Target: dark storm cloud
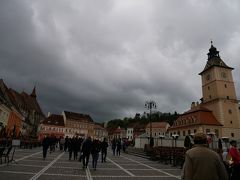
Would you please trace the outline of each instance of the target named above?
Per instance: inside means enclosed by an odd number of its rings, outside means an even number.
[[[134,1],[72,1],[49,1],[12,0],[0,2],[0,77],[4,79],[8,86],[20,91],[24,90],[30,93],[35,84],[37,88],[38,99],[45,113],[49,111],[53,113],[59,113],[63,110],[67,110],[90,114],[96,121],[103,121],[115,118],[121,118],[125,116],[132,116],[137,112],[143,112],[145,100],[154,99],[158,105],[158,110],[165,112],[177,111],[181,113],[189,108],[191,102],[201,99],[201,80],[198,74],[205,66],[211,38],[220,52],[222,59],[230,66],[235,67],[234,74],[238,97],[240,88],[239,79],[239,67],[238,54],[240,47],[240,27],[238,23],[240,3],[236,1],[177,1],[138,0]]]

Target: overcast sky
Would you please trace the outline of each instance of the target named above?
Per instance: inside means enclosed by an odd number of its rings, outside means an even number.
[[[8,86],[20,92],[24,91],[30,94],[35,84],[37,92],[37,98],[45,114],[49,112],[58,114],[65,110],[88,114],[96,121],[106,121],[114,118],[133,117],[137,112],[142,113],[147,110],[143,108],[146,100],[156,100],[159,112],[177,112],[182,113],[188,109],[192,101],[198,101],[202,97],[201,78],[198,74],[202,71],[206,63],[208,50],[210,46],[210,40],[213,40],[213,44],[220,52],[220,56],[228,66],[235,68],[233,74],[237,94],[240,98],[240,25],[239,21],[240,15],[240,0],[234,0],[152,0],[40,0],[0,0],[0,76]]]

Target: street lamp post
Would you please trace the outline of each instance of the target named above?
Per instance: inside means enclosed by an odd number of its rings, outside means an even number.
[[[179,136],[178,134],[174,134],[172,135],[173,141],[173,147],[177,147],[177,140]]]
[[[150,131],[150,147],[153,147],[154,145],[154,141],[152,135],[152,120],[151,119],[152,109],[156,109],[157,108],[156,103],[155,101],[149,100],[151,101],[146,101],[145,106],[145,108],[149,110],[150,114],[149,112],[149,117]]]

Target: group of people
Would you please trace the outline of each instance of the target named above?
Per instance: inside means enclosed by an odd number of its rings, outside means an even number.
[[[56,147],[58,141],[56,137],[54,136],[48,136],[44,137],[44,138],[42,142],[43,150],[43,158],[45,161],[48,149],[50,149],[50,153],[55,151],[55,147]]]
[[[234,141],[230,141],[231,147],[227,153],[218,153],[208,148],[207,143],[207,138],[206,134],[202,133],[196,133],[194,136],[194,146],[186,152],[185,161],[183,167],[181,179],[186,180],[240,180],[240,154],[237,148],[237,142],[233,140]],[[231,157],[232,162],[230,166],[227,160],[227,155]]]
[[[91,137],[88,137],[87,139],[83,141],[81,149],[81,153],[79,158],[80,159],[78,160],[83,162],[83,169],[86,168],[87,168],[89,161],[90,153],[92,156],[92,167],[95,171],[96,169],[98,160],[100,151],[101,151],[102,159],[101,157],[102,163],[105,162],[106,162],[106,158],[107,154],[108,143],[106,138],[105,137],[101,143],[101,141],[97,139],[91,140]]]
[[[87,168],[88,166],[90,155],[92,155],[92,167],[95,171],[96,170],[99,157],[99,153],[101,152],[102,158],[101,157],[102,162],[106,162],[108,143],[106,138],[104,138],[102,142],[98,139],[92,139],[91,137],[87,137],[86,139],[76,136],[77,137],[68,138],[67,136],[64,140],[63,138],[58,141],[58,143],[52,143],[51,138],[47,136],[43,139],[42,143],[43,149],[43,158],[45,161],[47,153],[49,147],[56,146],[59,144],[60,150],[64,150],[66,153],[68,150],[69,156],[69,160],[73,159],[71,158],[73,153],[73,158],[74,160],[78,160],[83,163],[83,169]],[[51,151],[52,148],[50,148],[50,153]]]
[[[207,145],[207,138],[206,134],[202,133],[196,133],[193,138],[194,143],[193,147],[186,152],[185,156],[185,160],[182,172],[181,179],[186,180],[240,180],[240,153],[237,147],[237,142],[233,140],[230,142],[231,146],[230,149],[225,149],[222,153],[217,153],[210,149]],[[88,168],[89,158],[92,154],[92,168],[96,170],[99,157],[99,153],[101,152],[102,158],[101,157],[102,162],[106,162],[108,143],[106,138],[102,141],[95,139],[92,140],[91,137],[85,139],[76,137],[70,138],[66,137],[63,141],[59,140],[60,148],[61,149],[69,152],[69,161],[72,157],[72,152],[74,155],[74,160],[79,160],[83,165],[83,169]],[[113,139],[111,142],[111,147],[114,155],[120,156],[121,149],[126,150],[126,143],[120,139]],[[43,159],[47,158],[46,157],[48,148],[55,145],[56,143],[53,138],[49,138],[48,136],[43,139],[42,143],[43,147]]]
[[[121,148],[123,151],[124,152],[125,152],[127,147],[127,142],[125,140],[117,139],[114,138],[111,142],[111,146],[113,154],[113,156],[120,156]]]

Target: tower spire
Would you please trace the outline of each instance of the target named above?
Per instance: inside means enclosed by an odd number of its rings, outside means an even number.
[[[209,50],[209,53],[207,54],[208,56],[208,60],[213,59],[211,58],[216,57],[220,58],[219,53],[219,51],[217,51],[217,48],[213,46],[213,42],[211,39],[211,46]]]
[[[31,97],[36,98],[36,87],[35,85],[31,94]]]

